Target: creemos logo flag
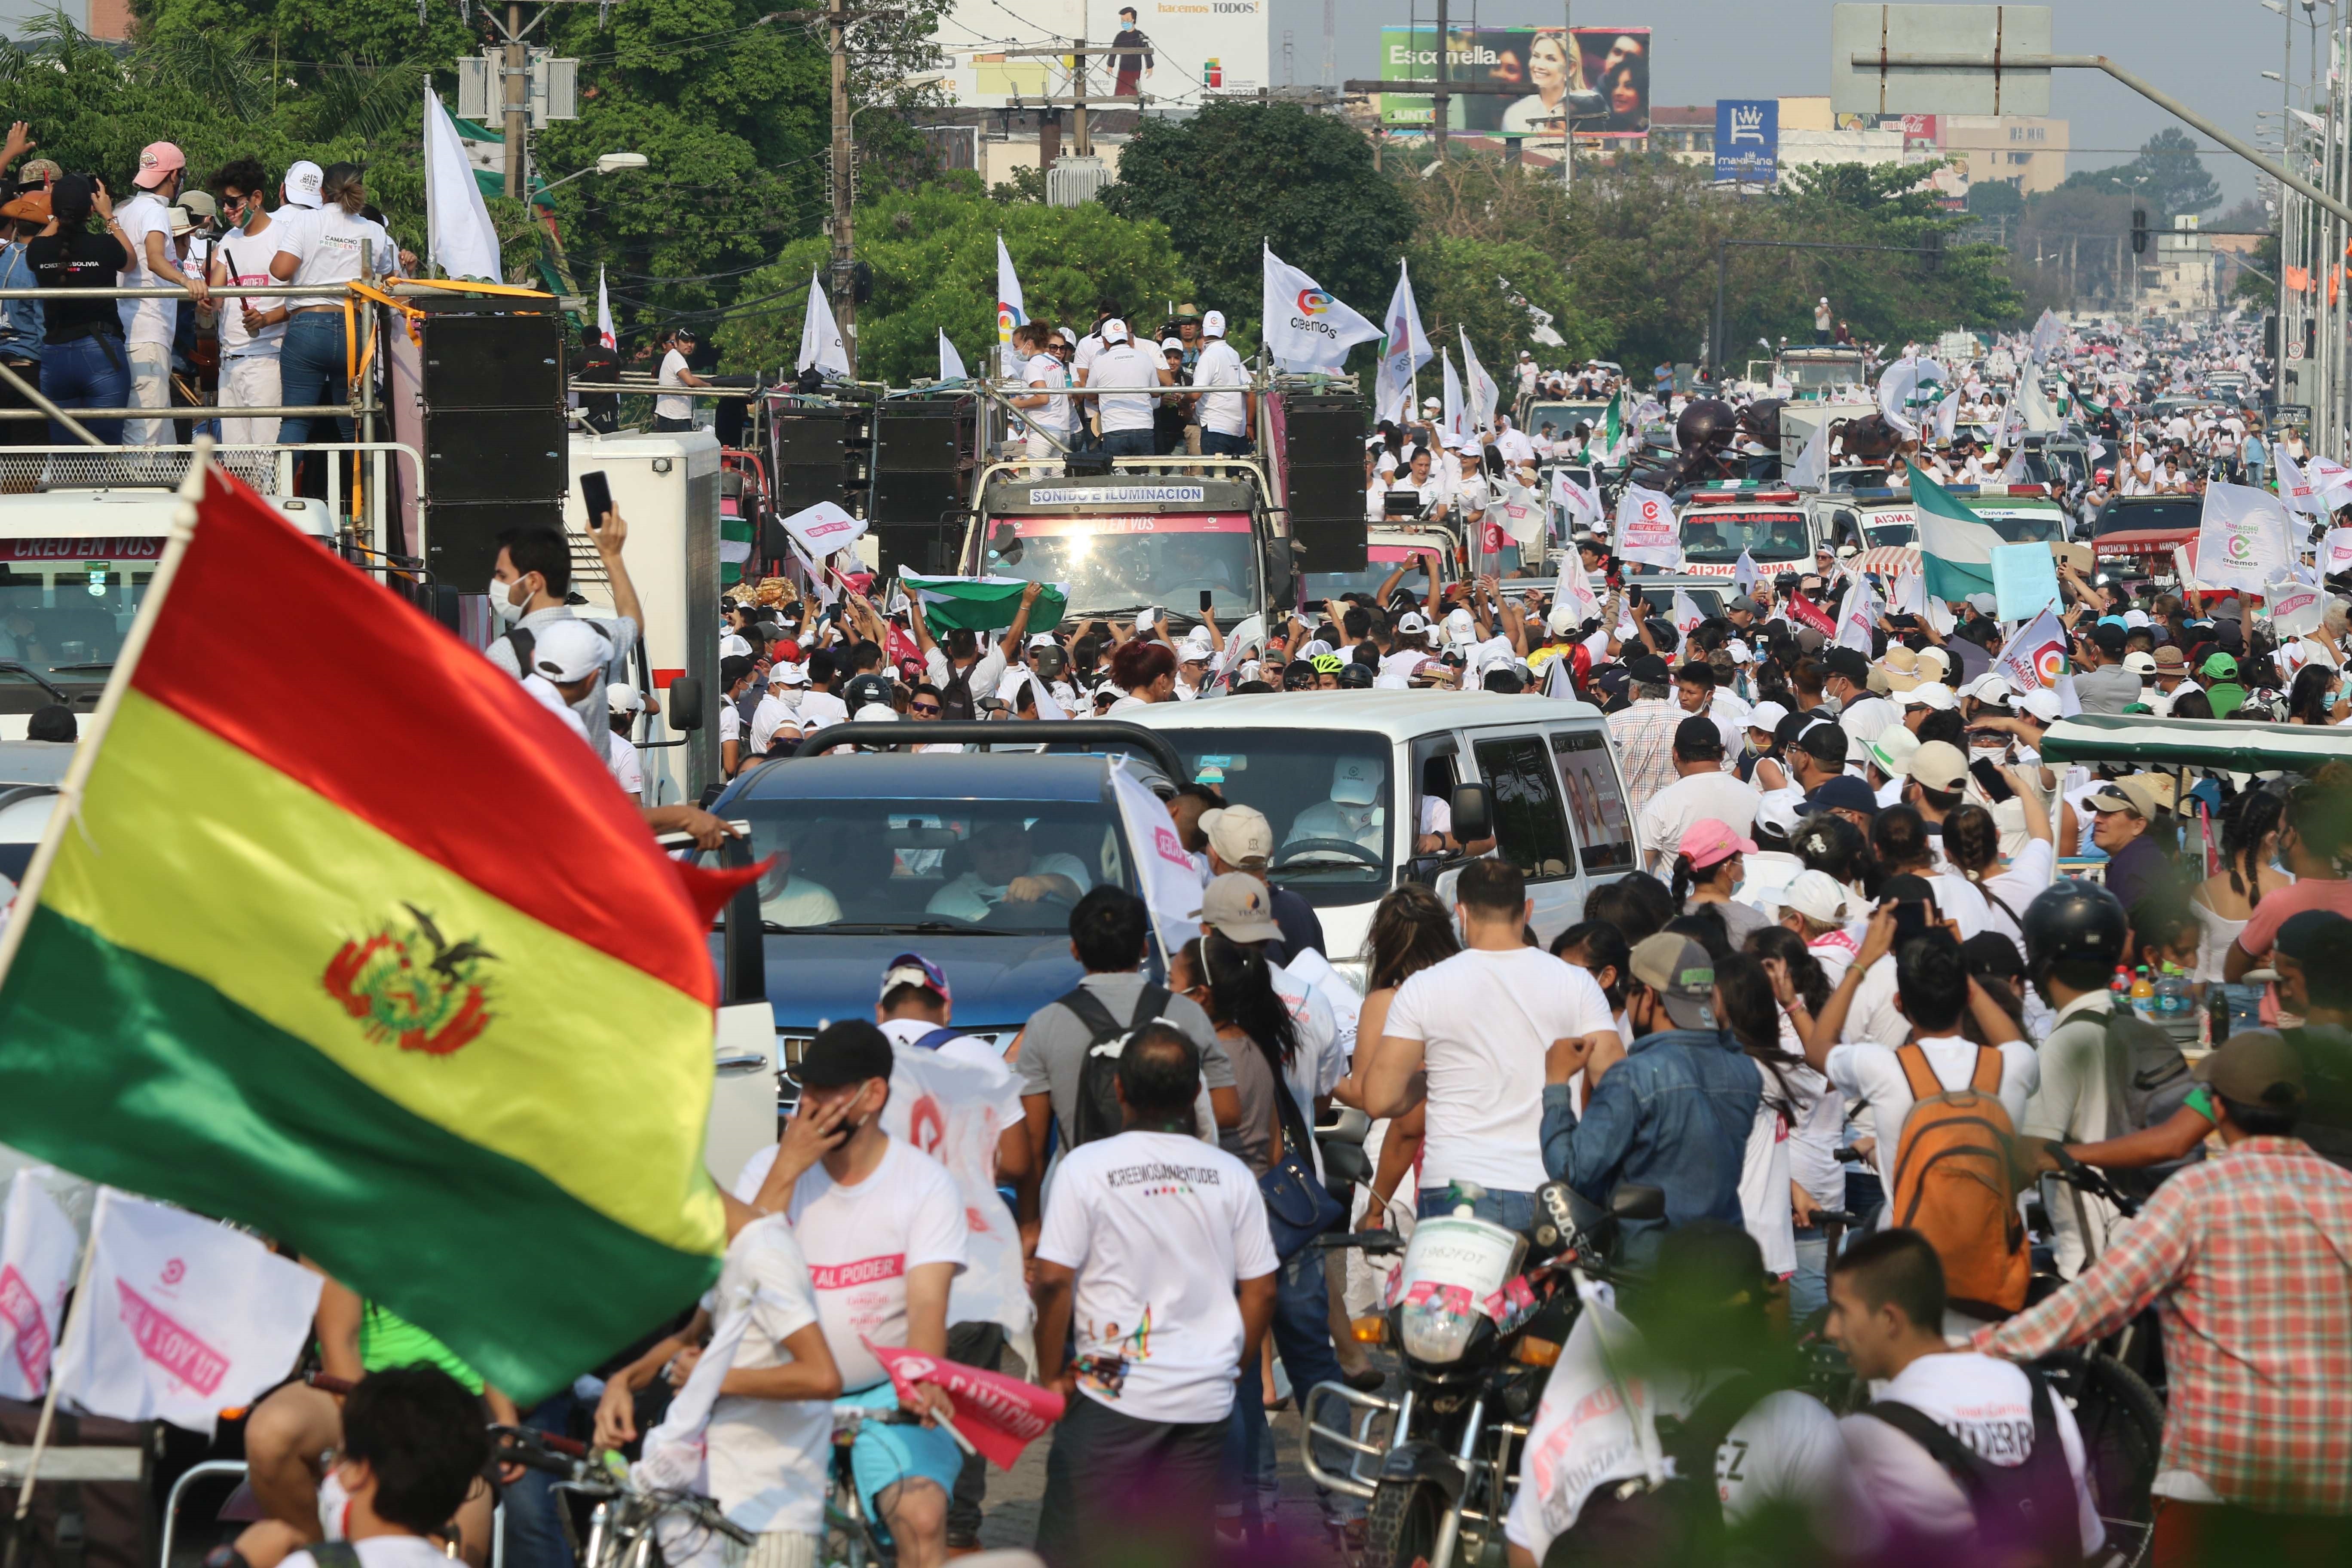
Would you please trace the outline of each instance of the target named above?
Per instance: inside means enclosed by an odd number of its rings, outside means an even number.
[[[1381,329],[1320,287],[1310,276],[1281,260],[1267,247],[1263,250],[1264,282],[1262,293],[1263,323],[1265,344],[1278,368],[1298,372],[1339,369],[1352,345],[1381,337]]]
[[[997,313],[1000,356],[1003,375],[1016,377],[1022,368],[1021,357],[1012,342],[1013,331],[1030,321],[1025,310],[1023,289],[1001,234],[997,237]]]
[[[2279,498],[2255,488],[2214,482],[2207,485],[2203,500],[2195,564],[2198,579],[2208,586],[2257,593],[2295,560],[2292,541],[2300,526]]]
[[[829,554],[850,546],[866,531],[866,520],[857,518],[834,502],[822,501],[782,519],[782,525],[812,563],[822,563]]]
[[[362,1295],[434,1333],[492,1383],[527,1405],[570,1383],[710,1284],[723,1241],[721,1207],[703,1165],[717,988],[708,945],[710,918],[742,879],[670,862],[594,754],[509,675],[306,536],[232,477],[199,468],[192,520],[176,527],[107,691],[104,726],[85,734],[65,787],[81,800],[37,850],[0,948],[0,1141],[87,1177],[255,1226]],[[402,681],[350,683],[316,661],[295,658],[255,619],[219,613],[258,592],[327,617],[347,668],[404,672]],[[193,1315],[206,1297],[172,1298],[127,1271],[129,1296],[94,1281],[91,1315],[131,1312],[157,1336],[167,1319],[217,1352],[231,1348]]]
[[[1616,519],[1618,556],[1647,564],[1671,567],[1678,563],[1680,550],[1671,498],[1663,493],[1629,483],[1620,496]]]
[[[2012,688],[2021,693],[2041,689],[2055,689],[2061,679],[2067,674],[2067,633],[2051,606],[2046,606],[2006,642],[1996,659],[1996,668]]]

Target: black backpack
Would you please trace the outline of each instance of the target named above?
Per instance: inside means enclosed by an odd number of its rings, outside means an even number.
[[[1975,1516],[1980,1546],[1989,1548],[1988,1557],[2016,1568],[2065,1568],[2083,1561],[2075,1490],[2057,1429],[2048,1383],[2034,1368],[2021,1366],[2032,1387],[2032,1448],[2021,1465],[1998,1466],[1979,1455],[1943,1425],[1916,1407],[1892,1401],[1873,1402],[1863,1413],[1882,1420],[1917,1442],[1958,1484]]]
[[[1166,987],[1146,982],[1130,1021],[1123,1024],[1115,1018],[1098,996],[1082,985],[1056,1000],[1087,1027],[1090,1037],[1087,1050],[1081,1063],[1073,1127],[1064,1129],[1068,1147],[1075,1148],[1124,1131],[1124,1121],[1115,1089],[1117,1065],[1127,1034],[1160,1016],[1171,998]]]
[[[949,679],[940,689],[941,711],[940,716],[942,721],[971,721],[978,716],[970,683],[969,670],[953,670]]]

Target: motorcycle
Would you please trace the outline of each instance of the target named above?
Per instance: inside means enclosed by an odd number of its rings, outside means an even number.
[[[1441,1568],[1477,1563],[1499,1538],[1516,1486],[1521,1453],[1550,1371],[1589,1291],[1608,1277],[1606,1256],[1622,1221],[1663,1218],[1665,1198],[1659,1188],[1626,1184],[1604,1210],[1556,1181],[1538,1190],[1538,1222],[1524,1233],[1475,1216],[1471,1205],[1484,1193],[1467,1184],[1454,1184],[1453,1214],[1418,1221],[1409,1240],[1385,1229],[1325,1238],[1317,1245],[1402,1257],[1382,1312],[1355,1323],[1360,1342],[1392,1344],[1404,1363],[1404,1390],[1394,1398],[1326,1381],[1303,1398],[1301,1448],[1307,1471],[1318,1484],[1368,1501],[1365,1568]],[[1345,1473],[1328,1471],[1316,1458],[1320,1447],[1350,1454]]]

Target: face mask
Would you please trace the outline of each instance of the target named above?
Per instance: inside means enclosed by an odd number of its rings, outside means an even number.
[[[320,1486],[317,1501],[318,1514],[324,1539],[330,1542],[340,1542],[345,1539],[344,1527],[350,1502],[349,1494],[341,1481],[338,1467],[329,1468]]]
[[[513,602],[510,597],[511,590],[520,585],[520,580],[514,584],[502,583],[493,578],[487,593],[496,626],[502,628],[517,624],[524,613],[521,605]]]

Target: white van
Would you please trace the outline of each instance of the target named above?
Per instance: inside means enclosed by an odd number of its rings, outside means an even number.
[[[1381,896],[1405,880],[1423,879],[1447,898],[1462,860],[1413,854],[1424,802],[1449,803],[1456,784],[1483,784],[1491,798],[1497,853],[1518,863],[1527,873],[1537,935],[1544,943],[1580,920],[1590,889],[1637,868],[1635,835],[1604,716],[1590,704],[1519,695],[1373,690],[1253,695],[1131,709],[1118,717],[1169,734],[1191,778],[1214,786],[1228,802],[1254,806],[1269,819],[1276,843],[1269,879],[1316,905],[1330,960],[1360,986],[1371,917]],[[1336,828],[1335,784],[1350,810],[1374,809],[1370,823],[1358,834]]]

